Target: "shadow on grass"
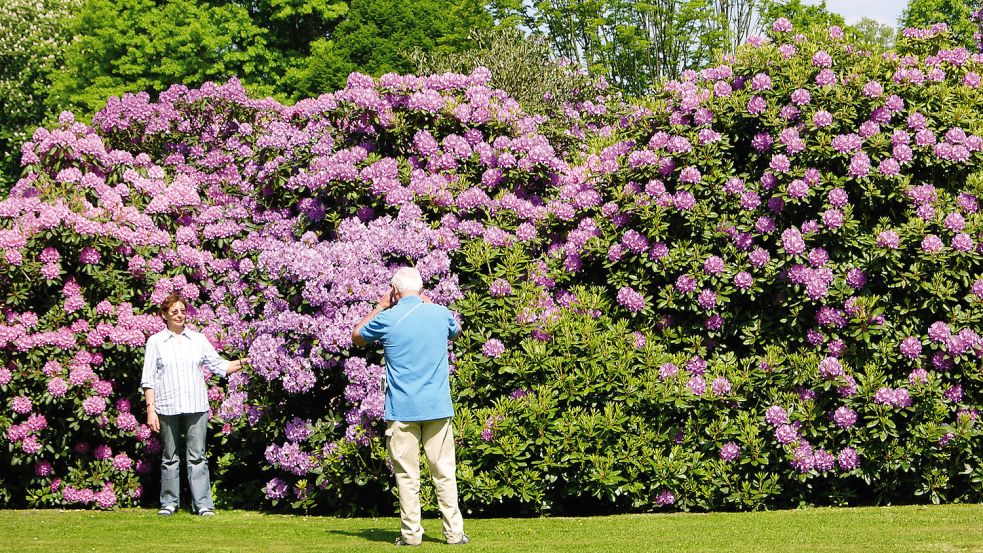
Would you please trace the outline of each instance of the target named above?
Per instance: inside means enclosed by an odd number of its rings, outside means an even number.
[[[365,541],[392,544],[399,535],[399,531],[391,529],[370,528],[359,530],[346,530],[336,529],[328,530],[327,533],[339,536],[345,536],[364,539]],[[438,539],[434,537],[424,536],[423,542],[445,543],[443,539]]]
[[[354,531],[350,530],[331,529],[326,532],[335,535],[360,538],[366,541],[374,542],[389,543],[393,542],[398,536],[398,532],[389,529],[371,528]]]

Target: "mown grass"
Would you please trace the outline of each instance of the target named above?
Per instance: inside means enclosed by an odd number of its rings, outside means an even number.
[[[983,505],[951,505],[842,509],[825,508],[749,513],[673,514],[630,515],[584,518],[496,519],[466,519],[466,529],[473,541],[464,551],[569,551],[578,553],[640,551],[662,551],[674,553],[716,551],[739,552],[893,552],[983,552]],[[151,510],[128,509],[111,512],[31,510],[0,511],[0,550],[18,552],[139,552],[143,553],[300,552],[389,551],[398,531],[397,518],[337,518],[276,515],[242,511],[222,511],[214,518],[200,518],[183,512],[164,519]],[[429,533],[419,551],[444,549],[439,520],[426,520]]]

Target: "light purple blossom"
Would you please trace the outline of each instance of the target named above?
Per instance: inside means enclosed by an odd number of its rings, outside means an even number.
[[[845,372],[839,360],[833,357],[826,357],[819,363],[818,370],[821,377],[828,380],[834,380],[844,375]]]
[[[898,234],[890,229],[879,233],[876,240],[877,246],[881,248],[892,249],[897,249],[900,244],[900,238]]]
[[[634,313],[641,311],[645,308],[646,304],[644,296],[630,287],[622,287],[618,290],[617,297],[617,302],[631,312]]]
[[[775,436],[776,440],[783,445],[787,445],[792,444],[798,441],[799,437],[797,432],[793,426],[788,424],[782,424],[775,429]]]
[[[499,357],[505,352],[505,348],[501,341],[492,337],[484,343],[482,347],[482,352],[486,357],[495,358]]]
[[[678,367],[671,363],[666,363],[661,366],[659,370],[659,376],[660,380],[666,380],[674,376],[678,373]]]
[[[827,68],[820,71],[817,75],[815,79],[816,84],[821,87],[828,87],[836,84],[838,80],[836,75],[831,69]]]
[[[662,489],[655,499],[655,504],[659,507],[665,507],[674,504],[676,499],[673,493],[668,490]]]
[[[961,401],[963,396],[963,389],[961,385],[953,385],[945,390],[943,394],[943,398],[950,402],[957,403]]]
[[[725,263],[721,257],[714,255],[710,255],[704,263],[704,270],[707,274],[716,276],[721,274],[725,268]]]
[[[823,128],[831,125],[833,121],[833,117],[831,113],[825,110],[819,110],[813,114],[813,124],[818,128]]]
[[[788,415],[785,409],[777,405],[773,405],[766,410],[765,417],[766,422],[774,426],[785,424],[789,423]]]
[[[716,307],[717,299],[715,292],[711,290],[705,289],[698,294],[697,302],[700,307],[705,310],[711,310]]]
[[[801,235],[798,230],[794,228],[790,228],[783,231],[781,238],[783,248],[789,256],[794,256],[801,255],[805,250],[806,247]]]
[[[686,386],[693,394],[697,396],[701,396],[705,393],[706,389],[706,383],[703,377],[699,375],[694,375],[687,381]]]
[[[928,372],[924,369],[920,368],[917,368],[912,370],[908,377],[908,381],[911,386],[916,386],[924,384],[928,382],[929,376]]]
[[[767,103],[765,99],[761,96],[755,95],[748,101],[746,109],[749,114],[757,115],[763,113],[767,107]]]
[[[489,295],[493,297],[503,297],[512,293],[512,288],[509,282],[504,279],[497,279],[489,286]]]
[[[929,254],[934,254],[938,253],[943,249],[944,245],[939,237],[933,234],[929,234],[924,237],[921,243],[921,250]]]
[[[778,33],[787,33],[792,32],[793,26],[789,19],[782,17],[776,19],[772,25],[772,31]]]
[[[832,58],[826,51],[820,50],[813,55],[811,59],[813,66],[817,67],[828,68],[832,66],[833,62]]]
[[[857,420],[857,413],[853,410],[846,406],[842,406],[837,408],[833,415],[833,419],[836,425],[842,428],[848,428],[853,426]]]
[[[32,402],[30,398],[26,396],[17,396],[12,401],[12,409],[14,413],[21,414],[25,414],[30,413],[33,408]]]
[[[733,462],[739,458],[741,451],[740,447],[735,442],[728,442],[720,448],[719,455],[720,459],[727,462]]]
[[[856,450],[847,446],[841,450],[837,457],[837,463],[841,470],[846,471],[850,471],[859,467],[859,456]]]
[[[675,283],[675,287],[681,294],[688,294],[696,290],[697,284],[696,279],[688,275],[684,274],[678,277]]]
[[[907,336],[899,345],[899,351],[906,357],[912,359],[916,359],[920,356],[922,349],[921,341],[917,337],[911,336]]]
[[[794,91],[791,95],[791,99],[794,104],[799,105],[804,105],[808,104],[811,100],[811,95],[808,90],[800,88]]]
[[[936,343],[945,343],[951,335],[951,331],[948,325],[943,321],[935,321],[929,328],[927,333],[930,340]]]
[[[735,287],[741,290],[746,290],[753,285],[754,280],[751,274],[745,271],[741,271],[734,275],[734,283]]]

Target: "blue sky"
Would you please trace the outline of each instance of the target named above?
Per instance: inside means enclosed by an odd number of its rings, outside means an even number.
[[[896,27],[898,19],[907,4],[907,0],[826,0],[827,10],[843,15],[847,23],[852,24],[864,17],[873,18],[881,23]],[[819,4],[821,0],[803,0],[807,4]]]

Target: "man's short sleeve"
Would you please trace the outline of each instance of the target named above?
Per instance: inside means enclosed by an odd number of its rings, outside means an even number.
[[[447,310],[448,320],[448,334],[449,338],[455,338],[460,334],[461,328],[459,324],[455,318],[453,313],[449,310]]]
[[[374,342],[380,340],[387,334],[389,327],[389,322],[388,311],[384,311],[365,324],[359,329],[359,333],[362,338],[368,342]]]

